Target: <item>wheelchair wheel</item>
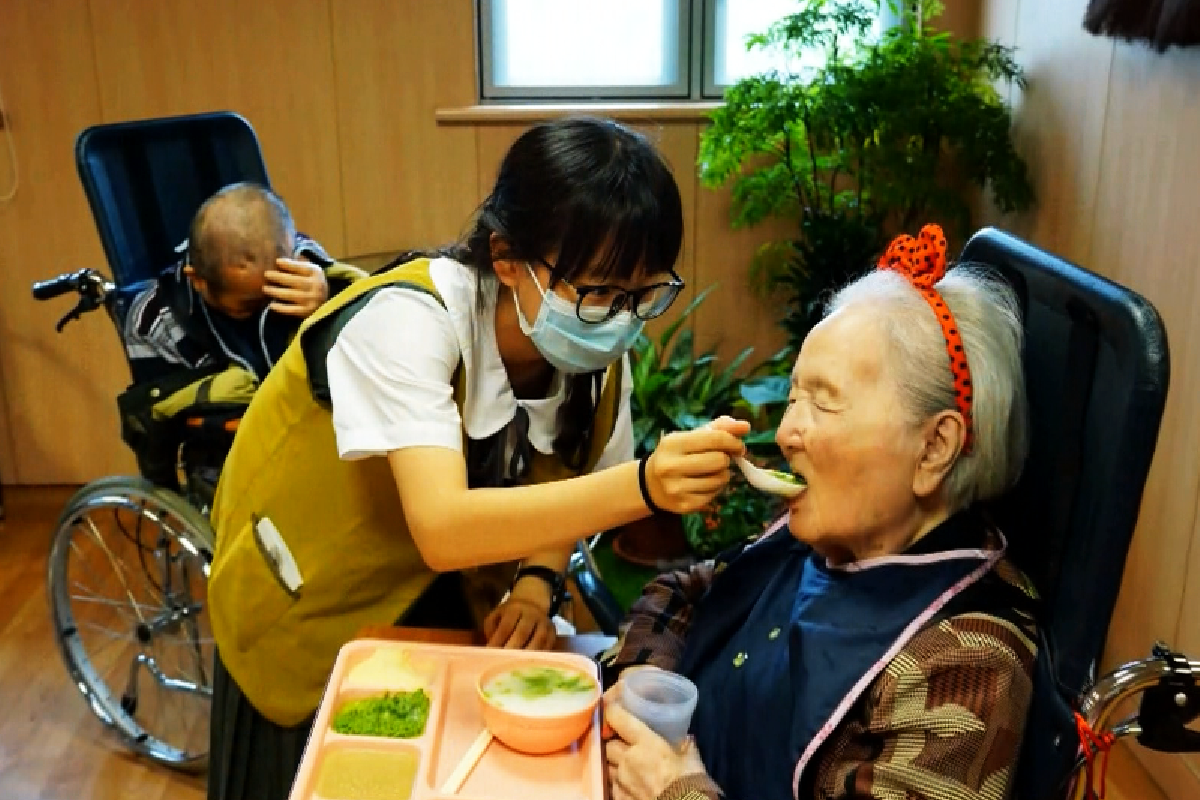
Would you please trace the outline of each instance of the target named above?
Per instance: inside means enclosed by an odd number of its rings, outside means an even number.
[[[74,495],[61,515],[52,540],[48,568],[49,600],[59,646],[70,676],[97,716],[134,750],[161,764],[188,771],[201,771],[207,767],[209,716],[212,695],[213,639],[204,610],[207,601],[206,586],[214,539],[206,518],[175,493],[159,488],[142,478],[115,476],[90,483]]]

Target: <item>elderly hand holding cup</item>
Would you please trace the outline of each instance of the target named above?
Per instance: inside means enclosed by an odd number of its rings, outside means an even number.
[[[618,683],[607,691],[604,698],[606,757],[613,800],[649,800],[656,797],[683,775],[705,775],[705,769],[688,731],[698,695],[695,685],[685,677],[650,666],[626,669]]]

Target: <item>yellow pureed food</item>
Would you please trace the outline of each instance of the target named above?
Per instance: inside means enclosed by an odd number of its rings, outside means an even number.
[[[415,780],[418,764],[417,755],[405,751],[392,753],[366,749],[338,748],[330,751],[325,755],[319,770],[316,786],[317,793],[322,797],[340,800],[409,800]]]
[[[433,680],[435,667],[418,659],[412,659],[408,651],[388,648],[380,648],[350,669],[343,684],[346,687],[382,687],[394,691],[411,692],[421,689],[428,690]]]

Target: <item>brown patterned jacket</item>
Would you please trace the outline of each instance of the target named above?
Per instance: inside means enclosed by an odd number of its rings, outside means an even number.
[[[965,613],[945,618],[917,634],[885,668],[818,752],[801,785],[800,800],[1001,800],[1009,795],[1031,696],[1037,637],[1034,622],[1021,614],[1006,615],[1019,622],[987,614]],[[645,663],[672,670],[680,659],[696,605],[729,559],[717,559],[661,576],[649,584],[633,607],[620,639],[602,659],[610,678],[626,667]],[[716,800],[721,790],[705,775],[692,775],[674,782],[658,800]],[[993,575],[1031,597],[1034,591],[1026,578],[1006,559],[999,560]],[[989,534],[986,548],[998,549],[1000,537]]]

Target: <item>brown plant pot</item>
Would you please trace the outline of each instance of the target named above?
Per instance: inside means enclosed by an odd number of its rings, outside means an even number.
[[[621,528],[612,542],[613,552],[620,558],[635,565],[664,569],[693,561],[694,557],[684,531],[682,517],[675,514],[661,512]]]

